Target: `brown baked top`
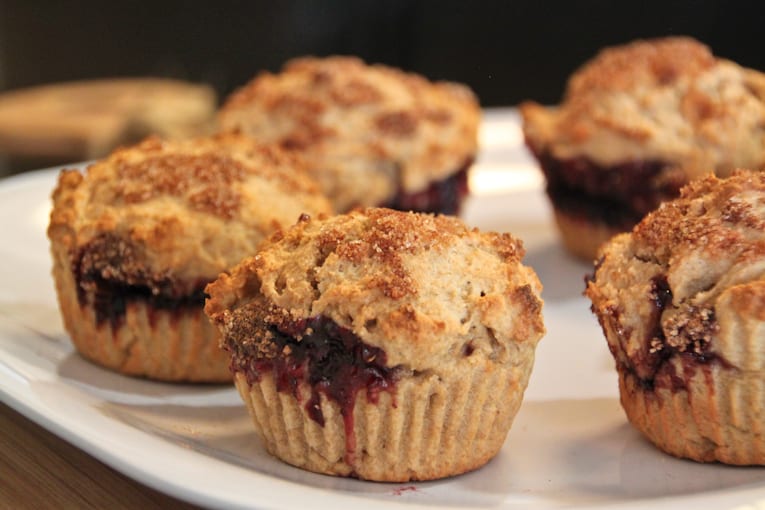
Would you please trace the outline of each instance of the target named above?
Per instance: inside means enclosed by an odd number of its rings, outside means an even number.
[[[604,167],[637,160],[667,163],[665,172],[686,175],[688,180],[712,171],[724,177],[736,168],[765,169],[765,75],[713,55],[708,47],[688,37],[670,37],[635,41],[625,45],[605,49],[571,75],[562,103],[549,108],[530,101],[521,105],[524,132],[531,147],[538,152],[548,152],[558,159],[585,157]]]
[[[94,265],[80,270],[100,272],[104,278],[115,278],[125,284],[153,286],[158,282],[173,282],[175,296],[189,292],[252,253],[261,241],[275,230],[295,223],[302,214],[331,214],[331,206],[295,157],[276,148],[258,145],[250,139],[233,135],[169,141],[150,138],[136,145],[117,150],[108,157],[89,166],[84,173],[74,170],[63,170],[53,195],[53,206],[48,233],[53,244],[69,251],[73,263]]]
[[[601,248],[600,261],[586,291],[606,332],[610,347],[620,365],[632,371],[643,380],[651,381],[664,362],[676,355],[704,364],[718,359],[726,365],[747,370],[765,370],[765,356],[749,357],[747,342],[758,342],[753,348],[762,352],[765,328],[765,174],[740,170],[727,179],[709,176],[685,186],[677,200],[663,204],[636,226],[632,233],[619,235]],[[676,381],[685,378],[682,370],[672,375]]]
[[[447,82],[431,82],[420,76],[382,65],[368,65],[356,58],[335,56],[324,58],[307,57],[289,61],[278,74],[263,72],[227,99],[219,114],[220,128],[225,131],[240,131],[304,154],[317,179],[338,210],[345,211],[356,205],[379,205],[388,202],[400,186],[406,192],[420,191],[432,182],[441,180],[461,169],[476,154],[480,110],[476,98],[466,86]]]
[[[307,219],[263,243],[259,252],[207,287],[206,313],[223,329],[225,341],[238,343],[234,351],[266,356],[275,354],[263,327],[317,317],[326,318],[352,333],[365,344],[384,350],[389,366],[402,366],[415,371],[443,371],[460,364],[520,363],[519,357],[533,356],[533,348],[543,333],[541,285],[534,271],[520,263],[524,252],[521,242],[509,234],[485,233],[469,229],[456,218],[394,211],[380,208],[368,208],[322,220]]]

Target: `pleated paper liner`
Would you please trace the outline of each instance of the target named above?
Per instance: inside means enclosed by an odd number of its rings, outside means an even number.
[[[124,315],[113,322],[109,319],[98,321],[94,309],[79,302],[74,278],[66,254],[54,253],[54,274],[59,304],[65,326],[77,351],[86,358],[102,366],[124,374],[166,381],[191,382],[223,382],[232,381],[228,367],[229,357],[219,346],[219,332],[210,324],[201,306],[170,310],[158,309],[138,300],[127,302]]]
[[[320,404],[325,424],[321,425],[309,415],[305,404],[311,393],[310,387],[302,382],[298,388],[299,399],[291,391],[278,391],[272,372],[265,373],[250,386],[244,373],[236,373],[234,380],[268,452],[287,463],[314,472],[380,481],[397,482],[443,478],[479,468],[495,456],[502,446],[521,403],[532,361],[526,367],[499,367],[445,380],[434,374],[404,376],[397,380],[393,392],[381,391],[376,401],[369,401],[364,388],[357,393],[350,418],[344,417],[338,404],[321,395]]]
[[[696,370],[687,382],[687,389],[655,388],[651,390],[639,387],[634,377],[620,373],[619,380],[622,404],[631,423],[659,448],[672,455],[702,462],[720,462],[737,465],[756,465],[765,463],[765,423],[762,418],[765,401],[765,381],[760,374],[740,372],[736,369],[718,364],[712,364]]]

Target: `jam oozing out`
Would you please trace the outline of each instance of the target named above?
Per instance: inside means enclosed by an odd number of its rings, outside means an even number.
[[[656,184],[656,178],[666,165],[659,161],[631,161],[611,166],[601,166],[586,158],[557,159],[547,152],[534,152],[546,177],[548,195],[557,208],[571,215],[600,222],[622,230],[628,230],[662,202],[677,197],[684,182],[668,179],[660,184]]]
[[[440,181],[431,183],[426,189],[413,193],[407,193],[400,188],[392,200],[383,206],[390,208],[405,211],[411,211],[457,215],[460,210],[461,203],[468,193],[468,170],[470,162],[454,174]]]
[[[319,316],[290,323],[270,326],[269,331],[273,336],[272,340],[278,351],[284,354],[271,358],[261,358],[246,367],[233,367],[234,369],[243,368],[250,383],[260,378],[262,374],[272,370],[278,391],[291,393],[300,400],[298,388],[300,382],[305,381],[310,386],[311,392],[304,404],[309,417],[322,426],[326,423],[320,405],[322,395],[338,404],[344,421],[346,441],[346,459],[350,461],[355,450],[353,411],[357,394],[364,390],[368,401],[377,403],[381,391],[393,392],[395,385],[394,370],[386,366],[386,355],[383,350],[365,343],[349,330],[322,316]]]
[[[206,282],[199,283],[191,293],[184,295],[174,295],[170,282],[154,282],[152,286],[147,284],[129,283],[117,278],[105,278],[97,268],[85,268],[81,255],[74,264],[73,269],[77,286],[78,300],[81,305],[92,306],[95,312],[96,320],[98,324],[109,321],[114,329],[118,327],[124,318],[127,306],[131,302],[143,302],[151,309],[182,312],[191,309],[202,309],[206,296],[204,289]]]
[[[687,390],[688,382],[698,368],[708,371],[713,363],[718,363],[725,367],[731,366],[725,359],[706,348],[700,351],[692,349],[681,350],[668,344],[661,324],[662,312],[672,303],[673,295],[666,276],[662,275],[652,278],[652,291],[650,297],[653,308],[651,318],[653,325],[647,330],[650,337],[646,339],[646,344],[661,346],[641,361],[650,365],[649,377],[637,377],[635,370],[631,370],[637,379],[639,386],[645,390],[653,390],[659,386],[666,387],[672,391]],[[668,362],[675,357],[679,357],[682,367],[682,373],[677,373],[675,364]],[[642,362],[634,358],[633,362]]]
[[[206,298],[203,288],[198,289],[189,295],[178,297],[172,297],[153,294],[148,286],[132,285],[100,279],[95,285],[95,290],[92,294],[92,305],[95,311],[97,323],[101,323],[108,320],[116,328],[124,318],[127,305],[131,302],[143,302],[151,308],[158,310],[167,310],[180,312],[190,309],[202,309]],[[89,300],[80,286],[79,298],[80,304],[84,304]]]

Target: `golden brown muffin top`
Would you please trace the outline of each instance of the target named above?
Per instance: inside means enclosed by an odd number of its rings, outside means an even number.
[[[743,360],[741,328],[764,327],[765,315],[765,173],[737,170],[730,178],[722,179],[709,175],[684,187],[680,198],[663,204],[634,228],[633,232],[617,236],[601,248],[600,261],[586,291],[602,324],[614,333],[609,342],[618,362],[633,369],[641,378],[648,378],[659,362],[674,352],[693,354],[703,361],[715,355],[738,368],[765,363],[765,359]]]
[[[605,49],[571,75],[562,104],[549,108],[529,101],[521,105],[525,136],[535,151],[549,152],[558,159],[585,157],[604,167],[633,160],[667,162],[667,171],[695,178],[711,171],[725,177],[735,168],[765,169],[765,74],[714,56],[708,47],[688,37],[669,37],[650,40],[640,40],[621,46]]]
[[[305,219],[294,227],[265,241],[257,255],[248,259],[207,287],[206,313],[224,330],[224,337],[248,344],[257,352],[269,353],[268,336],[253,330],[242,335],[241,322],[252,323],[255,316],[267,325],[322,316],[351,331],[365,343],[385,350],[388,366],[403,366],[413,370],[445,370],[460,361],[479,366],[494,363],[520,363],[519,357],[533,355],[533,348],[543,334],[541,285],[533,270],[520,264],[524,251],[521,243],[509,234],[487,233],[471,230],[456,218],[394,211],[381,208],[369,208],[322,220]]]
[[[134,146],[116,150],[110,156],[89,166],[84,173],[74,170],[63,170],[53,195],[53,206],[48,233],[53,243],[64,243],[73,258],[97,265],[104,277],[116,277],[130,284],[148,284],[159,281],[171,281],[190,286],[214,279],[218,274],[252,253],[257,245],[275,230],[295,223],[302,213],[331,214],[331,206],[296,158],[276,148],[258,145],[250,139],[232,135],[183,140],[165,141],[152,137]]]
[[[368,65],[356,58],[335,56],[324,58],[305,57],[289,61],[278,74],[263,72],[227,99],[219,114],[219,124],[223,131],[239,131],[305,154],[318,181],[340,212],[358,205],[380,205],[390,200],[400,186],[407,192],[420,191],[432,182],[444,179],[464,166],[476,154],[480,111],[476,98],[467,87],[455,83],[431,82],[420,76],[382,65]]]

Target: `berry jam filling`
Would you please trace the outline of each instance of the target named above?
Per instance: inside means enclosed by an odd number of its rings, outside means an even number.
[[[268,330],[272,336],[269,340],[279,354],[270,358],[261,357],[253,360],[247,356],[233,356],[232,370],[244,372],[250,385],[268,372],[273,372],[278,392],[291,392],[298,400],[302,400],[298,388],[301,381],[305,382],[311,387],[311,393],[305,402],[305,408],[310,418],[323,427],[325,420],[320,404],[320,395],[338,404],[343,418],[346,440],[346,462],[351,463],[355,449],[353,410],[358,392],[365,391],[368,402],[378,403],[380,391],[392,392],[395,387],[395,371],[386,366],[386,355],[383,350],[366,344],[348,329],[340,326],[328,318],[318,317],[269,326]]]
[[[472,163],[472,159],[464,165],[459,171],[440,181],[431,183],[425,190],[409,194],[400,188],[392,199],[383,206],[397,210],[454,215],[459,214],[461,204],[469,192],[468,179],[468,170]]]
[[[659,183],[657,178],[666,165],[659,161],[633,161],[605,167],[601,166],[586,158],[581,157],[561,160],[554,157],[548,152],[534,152],[546,177],[548,196],[555,207],[565,213],[591,221],[601,222],[620,230],[628,230],[662,202],[677,197],[680,188],[684,183],[677,179]]]
[[[207,296],[203,290],[207,282],[198,282],[189,293],[179,294],[169,279],[153,280],[147,277],[140,271],[130,271],[132,250],[110,236],[101,236],[82,248],[73,265],[73,271],[77,287],[79,305],[93,307],[98,325],[108,320],[114,329],[119,327],[124,319],[127,306],[132,302],[143,302],[151,309],[182,313],[190,309],[202,309]],[[154,318],[150,313],[149,320],[153,322]]]
[[[686,334],[682,346],[668,343],[662,324],[662,315],[667,306],[672,304],[673,295],[665,275],[652,278],[652,288],[650,299],[652,306],[651,320],[652,325],[648,330],[649,338],[645,339],[646,352],[633,356],[630,361],[634,365],[643,365],[646,370],[638,371],[636,367],[623,367],[633,375],[642,389],[652,391],[657,388],[665,388],[674,391],[687,390],[689,381],[698,369],[702,369],[709,380],[711,367],[715,362],[726,368],[732,367],[729,362],[717,354],[709,350],[709,342],[700,340],[718,327],[713,315],[705,322],[704,331],[697,329]],[[678,373],[676,364],[669,361],[679,358],[683,373]],[[651,375],[640,377],[637,372]]]
[[[81,305],[89,304],[93,307],[98,325],[108,320],[114,329],[119,327],[123,321],[127,306],[131,302],[143,302],[151,309],[167,311],[175,311],[179,313],[192,309],[202,310],[207,295],[204,291],[204,286],[185,296],[175,297],[153,293],[151,287],[139,285],[131,285],[115,281],[106,280],[97,275],[84,274],[78,283],[78,299]],[[149,312],[149,320],[153,322],[155,318]]]

